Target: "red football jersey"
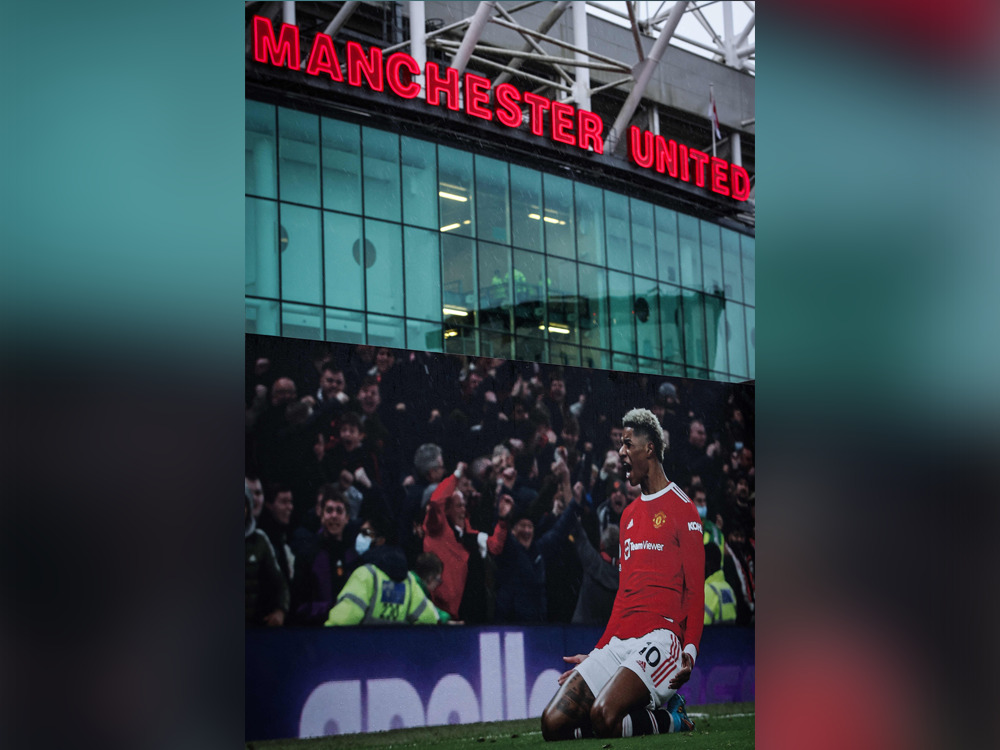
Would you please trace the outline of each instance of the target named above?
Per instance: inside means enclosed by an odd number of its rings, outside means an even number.
[[[679,487],[672,482],[666,488],[652,496],[642,495],[626,507],[621,517],[619,558],[620,562],[619,586],[609,623],[596,647],[603,647],[615,636],[624,639],[642,636],[654,630],[665,628],[675,633],[684,648],[691,644],[697,649],[703,629],[704,589],[704,551],[702,525],[695,506]]]

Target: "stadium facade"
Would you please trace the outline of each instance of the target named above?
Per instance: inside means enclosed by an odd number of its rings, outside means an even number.
[[[683,1],[629,28],[589,13],[585,3],[257,3],[246,3],[246,332],[251,333],[455,353],[736,382],[755,378],[754,77],[747,71],[746,46],[728,23],[721,63],[670,44],[681,14],[699,9]],[[719,131],[708,115],[714,99]]]

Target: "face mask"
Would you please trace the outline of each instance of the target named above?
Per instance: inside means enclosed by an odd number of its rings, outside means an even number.
[[[697,506],[698,513],[701,519],[705,519],[707,516],[707,505],[705,506]]]
[[[370,547],[371,543],[371,538],[364,534],[359,533],[357,537],[356,536],[355,548],[358,555],[364,555]]]

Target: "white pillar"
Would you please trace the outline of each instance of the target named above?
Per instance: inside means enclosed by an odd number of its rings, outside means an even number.
[[[589,50],[588,37],[586,2],[576,0],[572,3],[573,17],[574,45],[581,50]],[[586,110],[591,110],[590,91],[590,77],[589,68],[578,65],[576,69],[573,94],[577,107]],[[580,51],[575,51],[574,56],[577,61],[586,62],[588,56]]]
[[[733,131],[730,135],[730,141],[732,153],[731,156],[731,163],[742,166],[741,140],[739,131]]]
[[[731,67],[738,67],[738,59],[735,50],[735,45],[733,25],[733,11],[731,2],[723,2],[723,15],[724,27],[723,40],[726,64]]]
[[[296,21],[295,2],[286,2],[282,2],[282,7],[283,23],[295,25]]]
[[[425,69],[427,60],[426,45],[426,24],[425,5],[423,0],[412,0],[409,4],[410,12],[410,53],[417,63],[421,72]],[[424,91],[424,76],[422,72],[413,79],[421,85],[421,97]]]

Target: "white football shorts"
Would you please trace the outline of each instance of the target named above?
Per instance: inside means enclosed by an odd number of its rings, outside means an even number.
[[[650,692],[652,708],[656,708],[668,701],[676,691],[668,687],[671,678],[682,666],[680,639],[670,630],[660,629],[641,637],[622,640],[614,636],[606,646],[594,650],[576,668],[596,698],[621,666],[638,675]]]

